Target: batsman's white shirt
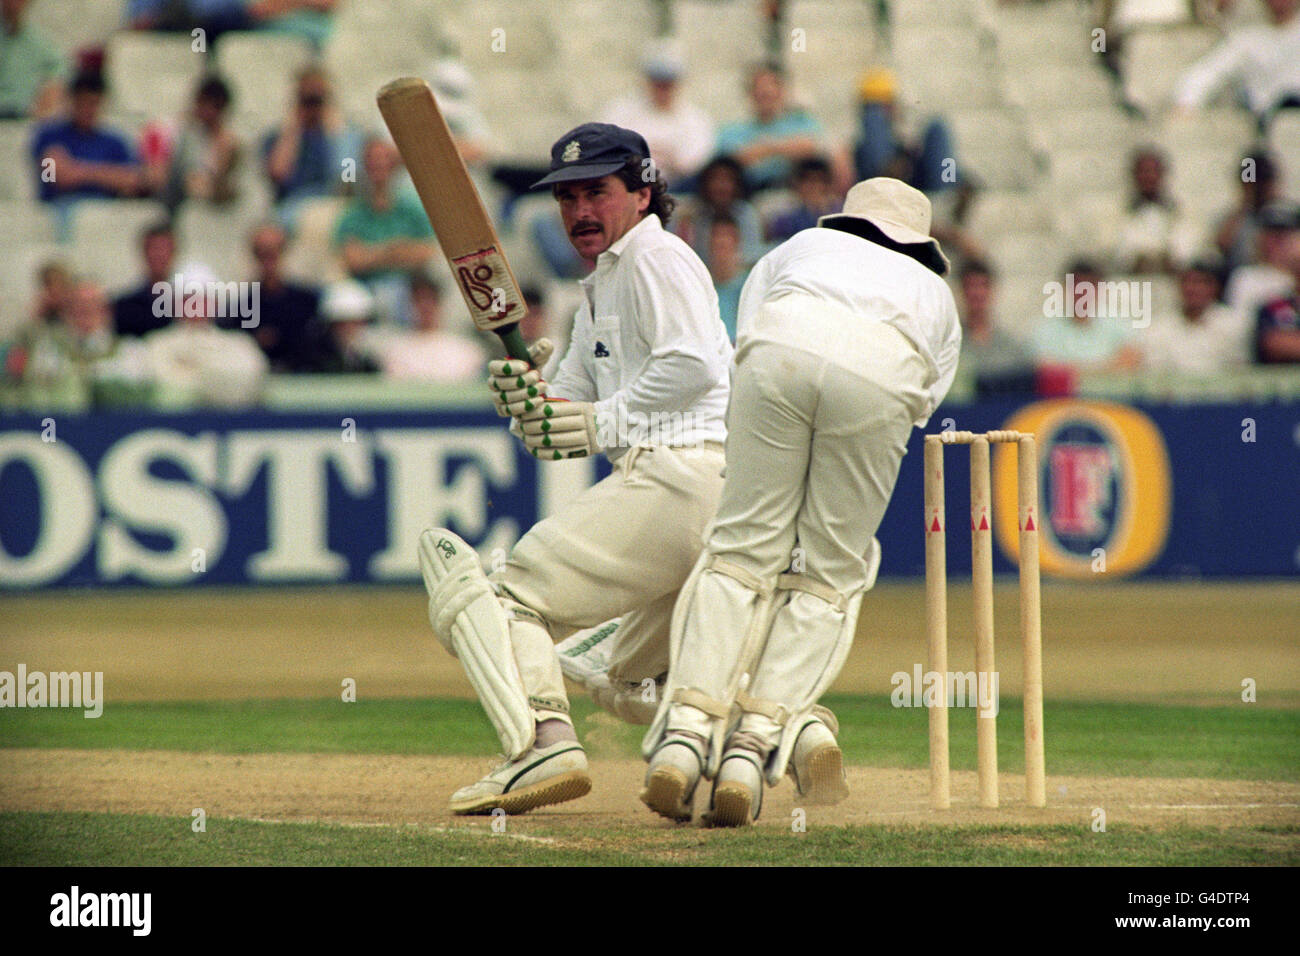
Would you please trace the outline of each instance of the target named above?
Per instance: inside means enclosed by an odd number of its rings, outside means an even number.
[[[800,339],[791,341],[789,328],[770,319],[762,306],[787,294],[802,294],[843,306],[862,322],[883,322],[894,327],[916,346],[929,371],[924,386],[931,397],[923,414],[913,424],[922,427],[949,389],[955,376],[960,349],[960,327],[953,298],[945,280],[920,263],[849,233],[822,226],[803,230],[759,260],[750,273],[741,294],[737,327],[737,361],[754,342],[770,341],[831,357],[844,354],[842,339],[850,330],[841,324],[810,321],[800,329]]]
[[[607,456],[616,463],[612,473],[535,525],[517,543],[504,567],[492,577],[510,597],[544,621],[553,640],[621,616],[609,667],[610,680],[634,685],[667,670],[669,625],[677,594],[697,559],[722,486],[723,448],[732,348],[718,313],[716,293],[704,265],[686,243],[664,230],[658,217],[650,214],[599,255],[594,272],[583,283],[585,301],[576,314],[569,347],[550,381],[548,395],[595,404]],[[535,701],[566,701],[563,680],[555,653],[540,655],[516,644],[515,651],[527,695]],[[631,434],[618,429],[616,442],[606,442],[605,420],[632,424]],[[676,430],[654,432],[654,416],[669,416]],[[637,437],[637,421],[650,423],[647,436]]]
[[[728,395],[727,372],[733,351],[718,313],[717,295],[705,265],[683,240],[663,229],[659,218],[651,213],[599,255],[593,273],[581,281],[585,297],[575,316],[569,348],[550,381],[550,396],[594,403],[606,455],[614,462],[638,443],[635,424],[655,416],[682,415],[682,428],[675,428],[670,444],[685,445],[724,441]],[[618,438],[612,445],[603,441],[608,434]]]

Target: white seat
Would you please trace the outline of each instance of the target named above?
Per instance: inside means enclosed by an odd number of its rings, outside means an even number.
[[[1070,251],[1057,234],[1050,231],[1020,231],[984,237],[994,268],[1009,274],[1049,275],[1058,269]]]
[[[102,45],[111,35],[125,24],[126,0],[38,0],[30,4],[26,24],[45,38],[67,59],[80,49]]]
[[[1172,28],[1145,28],[1134,31],[1126,38],[1123,69],[1127,94],[1132,101],[1149,110],[1163,108],[1169,104],[1177,81],[1184,70],[1215,45],[1218,39],[1214,32],[1200,27],[1189,26]]]
[[[978,240],[988,241],[994,237],[1020,231],[1044,231],[1052,228],[1051,218],[1041,197],[1036,192],[1027,190],[1004,190],[993,189],[980,192],[973,201],[965,226]]]
[[[1269,133],[1270,150],[1275,156],[1290,158],[1282,170],[1284,193],[1294,201],[1300,200],[1300,110],[1281,110],[1272,122]]]
[[[21,242],[44,243],[54,242],[57,238],[54,218],[46,204],[30,199],[0,199],[0,221],[6,242]]]
[[[30,146],[36,124],[21,120],[0,122],[0,167],[8,171],[7,175],[0,177],[0,199],[33,199],[36,194],[36,171],[30,155]]]
[[[305,200],[300,206],[296,222],[296,232],[287,251],[285,266],[288,274],[301,281],[322,285],[345,277],[341,262],[332,245],[334,230],[347,200],[336,197],[322,197]]]
[[[109,39],[106,52],[109,95],[114,110],[157,119],[169,119],[184,113],[189,107],[198,81],[206,65],[206,55],[193,51],[189,35],[173,36],[149,33],[118,32]]]
[[[233,281],[246,279],[252,267],[248,245],[248,236],[257,219],[247,209],[237,206],[224,209],[201,202],[189,201],[178,210],[175,223],[181,259],[192,257],[203,262],[222,281]]]
[[[69,250],[78,269],[89,272],[111,289],[122,289],[133,283],[140,268],[139,237],[145,228],[166,218],[166,211],[160,204],[150,200],[82,200],[76,204],[71,215],[71,235]]]
[[[255,117],[259,126],[268,126],[283,117],[293,84],[295,74],[313,58],[312,46],[303,38],[282,34],[249,31],[223,34],[216,51],[216,68],[232,89],[232,109],[242,115]]]

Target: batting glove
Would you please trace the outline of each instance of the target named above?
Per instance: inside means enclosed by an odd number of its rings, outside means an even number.
[[[534,456],[544,460],[554,460],[585,457],[599,453],[602,449],[597,439],[594,404],[586,402],[547,398],[536,408],[520,417],[524,444]]]
[[[489,383],[495,408],[500,417],[518,417],[537,408],[546,395],[548,386],[541,376],[541,369],[554,351],[553,345],[549,339],[541,338],[529,346],[530,362],[510,358],[488,362]]]

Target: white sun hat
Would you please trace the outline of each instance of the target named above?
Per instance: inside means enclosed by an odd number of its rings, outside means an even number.
[[[842,212],[819,217],[818,225],[831,227],[851,225],[853,220],[864,221],[873,226],[887,238],[901,245],[927,245],[933,252],[935,271],[942,275],[948,272],[950,265],[939,244],[930,234],[932,210],[929,199],[921,192],[897,179],[886,177],[877,177],[857,183],[848,191]]]

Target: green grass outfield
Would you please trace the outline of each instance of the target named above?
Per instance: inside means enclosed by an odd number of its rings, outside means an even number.
[[[357,702],[295,700],[170,703],[118,703],[93,720],[67,709],[0,709],[0,746],[96,749],[150,749],[230,753],[342,753],[489,756],[498,750],[497,738],[476,701],[449,699],[389,699]],[[1053,775],[1143,776],[1300,781],[1300,711],[1245,706],[1205,707],[1118,703],[1048,702],[1045,706],[1048,764]],[[840,720],[840,741],[847,763],[919,769],[928,765],[927,712],[923,709],[894,709],[884,697],[832,695],[824,699]],[[1002,770],[1023,770],[1021,701],[1004,697],[997,726]],[[602,756],[637,757],[644,728],[602,722]],[[952,768],[975,770],[974,719],[965,721],[951,718]],[[597,708],[584,698],[575,698],[572,708],[580,730]]]
[[[1159,828],[1113,825],[1101,840],[1084,825],[819,826],[804,834],[770,828],[722,832],[644,826],[616,819],[595,835],[590,824],[531,818],[526,835],[495,835],[483,819],[459,827],[272,823],[209,817],[205,839],[192,836],[188,819],[122,814],[15,812],[0,814],[0,865],[177,865],[700,864],[1107,865],[1207,866],[1300,863],[1300,825]],[[497,739],[475,701],[390,698],[356,703],[299,700],[184,703],[119,703],[94,720],[66,710],[0,710],[0,746],[26,748],[155,749],[190,752],[492,755]],[[1203,707],[1118,703],[1048,702],[1048,764],[1053,775],[1180,777],[1284,781],[1300,781],[1300,711],[1239,706]],[[927,764],[926,711],[893,709],[886,698],[842,696],[827,699],[841,721],[841,740],[848,762],[879,767],[922,768]],[[1023,769],[1018,700],[1004,699],[998,727],[1004,770]],[[599,757],[635,757],[642,729],[600,721]],[[952,764],[957,769],[974,769],[974,721],[953,720]],[[592,705],[574,701],[579,730],[592,727]]]

